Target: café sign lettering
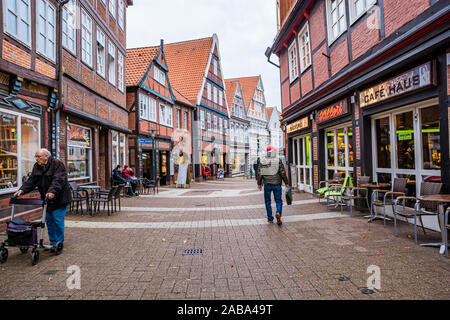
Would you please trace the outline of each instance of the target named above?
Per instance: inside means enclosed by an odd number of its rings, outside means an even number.
[[[309,124],[308,123],[308,118],[306,117],[292,123],[287,126],[287,133],[291,133],[297,131],[307,128]]]
[[[347,100],[345,99],[335,104],[321,110],[317,113],[316,119],[317,123],[321,123],[332,119],[339,116],[344,115],[348,113],[348,109]]]
[[[365,107],[382,101],[394,97],[428,86],[432,84],[431,69],[431,62],[428,62],[394,78],[363,91],[359,93],[360,103],[360,107]]]

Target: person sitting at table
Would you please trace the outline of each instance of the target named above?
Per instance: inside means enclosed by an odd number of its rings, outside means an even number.
[[[125,182],[130,183],[131,188],[130,186],[128,193],[131,196],[138,196],[138,195],[135,191],[137,186],[136,182],[133,182],[134,172],[132,169],[130,170],[128,165],[124,165],[124,169],[122,172],[122,177],[127,181]]]
[[[113,185],[124,184],[125,184],[128,182],[123,178],[122,173],[121,166],[119,165],[118,164],[114,170],[113,169],[112,175]]]

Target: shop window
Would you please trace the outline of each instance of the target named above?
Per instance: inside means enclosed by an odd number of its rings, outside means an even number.
[[[375,126],[377,146],[376,153],[377,151],[377,163],[379,168],[391,168],[391,152],[390,137],[389,120],[389,116],[381,119],[377,119],[375,122]]]
[[[334,133],[332,132],[328,132],[327,135],[327,153],[328,165],[330,166],[334,166]]]
[[[14,189],[21,186],[31,174],[35,161],[34,157],[35,153],[40,147],[40,121],[23,115],[16,115],[3,112],[0,112],[0,192],[10,192]]]
[[[326,132],[327,142],[326,148],[327,154],[327,172],[330,171],[331,175],[328,173],[327,179],[333,179],[333,172],[343,173],[343,176],[348,175],[352,177],[354,168],[353,151],[353,138],[352,127],[350,125],[338,128]]]
[[[397,167],[400,169],[415,169],[415,156],[414,143],[415,141],[413,123],[413,111],[404,113],[395,116],[396,139]]]
[[[112,167],[114,170],[119,163],[119,141],[119,136],[118,132],[112,131]]]
[[[421,109],[421,124],[422,142],[423,146],[422,150],[423,154],[422,158],[423,162],[423,169],[441,169],[441,161],[440,138],[440,132],[439,109],[436,105],[431,107]]]
[[[125,165],[126,161],[126,154],[125,150],[126,146],[126,138],[125,134],[120,134],[119,137],[119,163],[122,167]]]
[[[86,128],[73,124],[69,124],[67,128],[67,137],[68,141],[69,155],[67,163],[67,167],[69,180],[92,179],[91,169],[92,163],[92,159],[91,150],[92,146],[91,133],[91,129]]]

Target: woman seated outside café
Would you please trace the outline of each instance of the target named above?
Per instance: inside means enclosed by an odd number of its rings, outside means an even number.
[[[133,182],[134,174],[134,173],[133,169],[129,168],[129,166],[128,165],[124,165],[124,169],[122,172],[122,177],[127,181],[125,182],[130,183],[131,188],[129,188],[129,195],[132,196],[137,196],[139,195],[135,192],[137,186],[136,182]]]

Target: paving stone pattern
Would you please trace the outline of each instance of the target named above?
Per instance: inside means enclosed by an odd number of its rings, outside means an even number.
[[[314,215],[329,211],[324,204],[312,203],[284,207],[283,216],[287,220],[281,227],[270,223],[257,224],[214,226],[186,224],[186,228],[170,228],[170,222],[239,219],[266,219],[265,208],[238,209],[242,206],[263,204],[263,193],[253,194],[249,190],[257,188],[254,180],[236,178],[218,182],[211,181],[193,185],[185,191],[194,198],[164,198],[164,195],[180,191],[173,188],[162,188],[158,196],[122,198],[122,206],[129,209],[108,216],[103,211],[93,217],[71,213],[65,219],[69,222],[168,222],[168,228],[162,228],[66,228],[66,235],[64,253],[58,256],[42,251],[39,265],[31,266],[30,254],[20,254],[18,249],[11,247],[8,261],[0,266],[0,299],[90,299],[284,299],[450,299],[448,281],[450,277],[450,260],[439,254],[438,248],[422,247],[414,244],[412,224],[399,223],[399,237],[394,237],[392,221],[384,229],[382,221],[368,223],[358,211],[351,218],[348,212],[330,219],[314,219]],[[367,286],[367,268],[372,265],[379,266],[381,274],[381,289],[370,295],[362,294],[360,290]],[[66,283],[68,277],[67,268],[73,265],[79,266],[81,271],[81,289],[68,289]],[[213,191],[214,197],[195,197],[195,190],[223,190],[227,192],[239,191],[239,197],[220,197],[221,191]],[[427,235],[419,234],[419,242],[439,242],[440,234],[429,231]],[[168,211],[160,212],[132,211],[131,207],[156,208],[172,208]],[[294,193],[294,201],[315,199],[310,194]],[[182,254],[187,249],[202,249],[202,254],[190,255]],[[305,221],[288,222],[289,217],[293,218],[305,214]],[[236,207],[234,209],[209,211],[204,208]],[[350,281],[338,281],[341,276],[348,276]],[[188,212],[183,208],[199,208]]]

